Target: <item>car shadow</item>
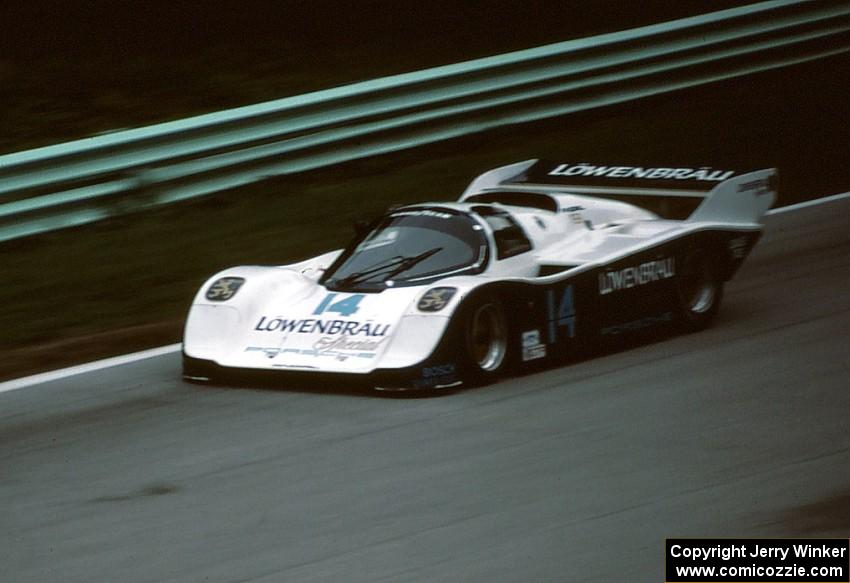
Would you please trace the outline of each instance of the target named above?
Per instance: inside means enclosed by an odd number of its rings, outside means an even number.
[[[203,382],[182,380],[185,385],[199,391],[222,390],[234,390],[280,392],[321,395],[330,395],[357,398],[384,399],[431,399],[449,396],[465,390],[462,386],[443,389],[381,389],[362,382],[344,382],[336,381],[332,383],[324,382],[320,380],[291,382],[269,379],[255,380],[243,382],[231,380],[220,382]]]
[[[442,388],[381,389],[363,381],[335,379],[331,382],[320,378],[314,380],[304,379],[283,381],[270,375],[243,381],[230,379],[214,382],[182,381],[187,385],[199,390],[233,390],[282,392],[306,394],[342,396],[356,398],[407,400],[444,398],[464,392],[486,390],[489,385]],[[631,331],[615,335],[600,337],[591,342],[585,341],[580,347],[563,357],[537,362],[523,363],[520,368],[505,376],[503,380],[521,379],[540,373],[567,366],[574,366],[606,356],[667,341],[684,335],[672,322],[646,330]]]

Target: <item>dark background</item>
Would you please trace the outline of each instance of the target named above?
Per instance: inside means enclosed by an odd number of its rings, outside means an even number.
[[[736,5],[727,1],[716,2],[651,0],[630,4],[599,0],[518,2],[500,0],[347,2],[322,0],[310,2],[252,0],[236,2],[82,0],[69,2],[14,0],[0,6],[0,154],[114,130],[138,126],[273,99],[389,74],[400,73],[605,32],[619,30]]]

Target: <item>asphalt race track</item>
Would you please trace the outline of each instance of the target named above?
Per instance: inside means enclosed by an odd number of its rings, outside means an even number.
[[[675,337],[478,389],[427,399],[401,399],[357,394],[201,387],[180,382],[177,354],[0,394],[0,581],[41,582],[515,581],[663,581],[663,538],[712,535],[728,537],[849,536],[850,519],[850,199],[769,216],[767,234],[728,291],[715,327],[697,335]]]

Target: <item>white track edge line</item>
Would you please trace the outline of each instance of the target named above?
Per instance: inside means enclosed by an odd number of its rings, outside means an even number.
[[[0,393],[12,391],[35,385],[65,378],[76,375],[131,363],[176,352],[181,349],[182,343],[178,343],[169,345],[129,354],[105,359],[71,367],[33,375],[4,382],[0,382]],[[850,197],[850,192],[846,192],[770,210],[766,214],[771,215],[778,214],[845,199]]]
[[[131,363],[172,353],[181,350],[182,343],[176,343],[125,355],[113,357],[70,367],[20,378],[0,383],[0,393],[12,391],[77,375]]]

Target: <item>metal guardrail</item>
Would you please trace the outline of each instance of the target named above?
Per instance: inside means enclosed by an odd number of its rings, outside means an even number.
[[[293,173],[434,142],[506,125],[537,120],[850,52],[850,1],[808,2],[776,0],[628,30],[368,81],[221,112],[0,156],[0,241],[76,225],[247,184],[274,175]]]

